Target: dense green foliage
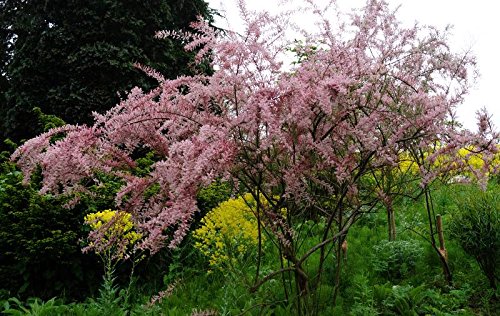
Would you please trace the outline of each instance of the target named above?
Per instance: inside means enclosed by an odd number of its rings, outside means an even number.
[[[474,188],[466,188],[459,200],[459,206],[453,215],[450,227],[452,237],[456,239],[464,250],[470,255],[475,258],[484,273],[488,279],[492,288],[496,289],[497,283],[500,279],[500,186],[493,186],[488,191],[484,192]]]
[[[393,281],[398,281],[408,276],[415,271],[417,260],[422,254],[422,249],[417,241],[398,240],[390,241],[385,240],[374,246],[374,251],[373,266],[374,270]]]
[[[221,181],[217,181],[206,187],[201,189],[198,193],[197,198],[197,203],[200,210],[203,215],[215,208],[222,202],[230,198],[231,194],[231,187],[229,183]]]
[[[80,240],[85,234],[82,227],[83,215],[80,209],[67,210],[62,207],[64,201],[52,197],[48,195],[42,196],[38,194],[36,186],[31,184],[23,185],[21,172],[17,170],[14,165],[8,162],[3,162],[1,166],[0,181],[0,244],[0,283],[3,289],[9,292],[11,296],[18,295],[25,297],[35,295],[43,298],[47,298],[64,293],[71,297],[81,297],[88,294],[94,283],[98,282],[100,269],[96,268],[96,259],[92,256],[82,254]]]
[[[71,209],[64,208],[63,204],[68,200],[38,194],[37,179],[27,184],[22,184],[22,175],[15,165],[7,161],[10,152],[4,152],[1,159],[0,182],[0,251],[0,297],[16,296],[21,297],[37,296],[45,299],[62,295],[69,299],[81,299],[96,292],[100,284],[103,268],[98,258],[91,254],[82,254],[82,247],[89,231],[83,224],[85,215],[91,213],[114,207],[114,196],[122,183],[102,173],[87,186],[93,195],[81,195],[78,207]],[[156,289],[155,282],[163,282],[155,277],[164,272],[169,263],[179,256],[179,252],[165,250],[149,258],[136,267],[135,275],[141,279],[138,283]],[[226,183],[218,182],[201,190],[198,197],[200,208],[206,212],[228,198],[230,194],[230,186]],[[62,125],[62,120],[52,115],[47,115],[36,109],[39,122],[46,129]],[[126,262],[117,267],[116,276],[119,277],[118,283],[127,283],[130,270],[130,262]],[[137,166],[137,173],[145,172],[155,157],[150,153],[146,153]],[[13,149],[15,144],[8,142]]]
[[[35,1],[5,0],[0,2],[0,113],[2,120],[0,139],[8,137],[17,141],[33,136],[42,131],[31,108],[38,106],[46,113],[58,115],[69,123],[90,123],[92,111],[104,112],[119,102],[118,93],[123,93],[135,86],[150,88],[154,82],[139,70],[133,67],[134,61],[152,67],[169,78],[190,72],[189,66],[193,54],[184,52],[181,43],[171,40],[159,40],[154,38],[155,31],[166,29],[186,29],[198,14],[208,18],[212,14],[203,0],[124,1],[106,0],[78,1]]]
[[[386,242],[385,213],[383,209],[367,215],[351,229],[348,236],[349,248],[346,263],[342,270],[342,284],[336,304],[332,304],[331,298],[334,291],[332,268],[325,267],[326,278],[316,285],[317,311],[318,315],[496,315],[499,307],[498,294],[489,289],[489,283],[473,256],[468,255],[462,248],[459,240],[449,239],[447,245],[455,281],[451,287],[447,285],[442,275],[440,265],[428,242],[420,237],[417,231],[425,229],[426,214],[423,207],[424,201],[420,199],[415,201],[406,200],[396,205],[401,211],[398,215],[399,239],[395,242]],[[285,303],[281,277],[277,277],[264,284],[254,293],[249,291],[255,271],[255,261],[240,262],[232,269],[211,270],[207,260],[193,245],[192,239],[188,238],[180,248],[166,255],[162,272],[158,274],[155,281],[163,284],[138,286],[134,283],[130,291],[123,285],[105,285],[96,295],[82,303],[73,303],[59,299],[44,301],[30,299],[25,302],[14,299],[5,300],[3,304],[5,312],[12,315],[36,314],[41,315],[124,315],[129,313],[139,315],[190,315],[198,312],[202,315],[295,315],[293,302]],[[473,188],[453,187],[438,187],[434,194],[437,209],[444,214],[445,232],[451,230],[450,219],[457,215],[457,207],[463,197],[478,194]],[[275,260],[275,248],[264,245],[265,252],[261,264],[263,273],[275,270],[279,265]],[[307,243],[314,243],[320,230],[317,226],[325,224],[320,221],[306,220],[297,230],[308,231]],[[154,305],[150,304],[152,297],[158,294],[159,289],[163,289],[163,298],[156,298]],[[390,269],[382,273],[378,267]]]

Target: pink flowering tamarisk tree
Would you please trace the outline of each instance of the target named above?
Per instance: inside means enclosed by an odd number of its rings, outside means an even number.
[[[439,152],[451,157],[461,148],[474,148],[483,152],[487,163],[497,149],[498,136],[493,130],[487,114],[480,113],[480,129],[478,133],[460,130],[454,120],[455,107],[461,103],[469,87],[469,79],[474,73],[474,59],[469,53],[455,54],[448,47],[445,34],[433,28],[420,26],[402,27],[385,1],[370,0],[363,9],[348,15],[336,14],[336,21],[328,21],[326,12],[307,2],[318,18],[318,32],[307,32],[292,23],[291,14],[254,13],[246,10],[243,1],[239,3],[246,27],[244,33],[228,32],[219,35],[202,20],[193,25],[197,33],[158,32],[158,37],[176,37],[185,41],[187,50],[197,50],[197,62],[211,63],[215,72],[168,80],[152,69],[138,66],[158,80],[158,87],[150,91],[132,90],[126,99],[105,114],[95,114],[94,126],[63,126],[28,141],[11,156],[22,169],[27,180],[39,166],[43,175],[42,193],[66,194],[86,191],[85,184],[97,172],[109,173],[124,180],[125,184],[116,197],[117,207],[130,213],[144,238],[140,247],[155,252],[165,246],[176,247],[187,233],[197,208],[195,196],[199,188],[219,178],[232,179],[242,191],[252,193],[256,199],[260,234],[268,234],[287,263],[273,273],[261,277],[258,266],[254,289],[271,278],[290,271],[296,283],[296,293],[304,295],[320,282],[322,270],[331,248],[336,252],[337,284],[339,279],[341,245],[351,225],[363,214],[387,202],[388,197],[372,180],[385,169],[397,167],[402,153],[409,153],[420,158],[421,186],[427,188],[430,182],[443,173],[466,167],[451,159],[438,170],[429,168],[435,155],[425,157],[421,154],[439,143]],[[326,224],[317,245],[302,250],[301,235],[293,226],[313,214],[325,219]],[[134,173],[138,150],[152,150],[157,158],[148,175],[141,176]],[[320,262],[314,275],[308,275],[302,267],[310,257],[319,253]],[[292,47],[301,60],[288,66],[283,54]],[[285,35],[291,28],[303,38],[300,45],[289,41]]]

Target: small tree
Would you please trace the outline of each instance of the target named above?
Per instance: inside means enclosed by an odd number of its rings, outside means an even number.
[[[468,75],[475,61],[470,55],[454,55],[446,44],[446,36],[432,28],[402,27],[384,1],[370,0],[364,9],[349,16],[346,22],[335,26],[320,17],[321,27],[317,35],[304,31],[306,47],[313,43],[322,43],[317,49],[298,55],[307,57],[290,69],[284,69],[280,56],[291,44],[284,35],[289,26],[288,15],[271,16],[267,13],[251,13],[240,3],[247,29],[243,35],[230,32],[221,38],[203,21],[194,24],[197,34],[159,32],[158,37],[176,37],[185,40],[187,50],[201,48],[195,59],[200,62],[209,60],[217,71],[212,76],[201,74],[167,80],[153,70],[144,69],[159,82],[159,86],[148,93],[134,88],[127,99],[103,115],[97,115],[94,126],[65,126],[30,140],[13,155],[27,178],[41,165],[44,178],[42,192],[77,191],[85,190],[84,183],[97,169],[124,178],[126,184],[117,196],[117,205],[131,213],[144,238],[141,246],[155,252],[165,245],[176,247],[187,232],[196,209],[195,195],[199,187],[208,184],[217,177],[231,178],[241,190],[252,194],[255,200],[259,235],[266,234],[286,260],[286,264],[267,276],[261,276],[258,263],[254,289],[264,282],[283,273],[292,271],[296,284],[285,293],[296,292],[299,311],[304,297],[319,284],[329,248],[333,247],[338,254],[335,264],[337,290],[340,280],[341,244],[351,225],[364,213],[373,210],[385,196],[370,179],[386,167],[397,167],[402,152],[421,152],[438,143],[449,153],[471,144],[484,151],[496,151],[496,136],[484,128],[479,135],[457,129],[449,117],[468,89]],[[309,249],[301,249],[303,235],[292,228],[312,212],[326,218],[321,240]],[[137,149],[145,147],[153,150],[159,158],[146,176],[133,175]],[[320,259],[315,275],[308,275],[303,268],[305,261],[318,253]],[[423,187],[440,173],[421,168]],[[51,143],[52,134],[66,134],[63,140]],[[461,167],[450,163],[443,171]],[[483,114],[480,122],[488,122]]]

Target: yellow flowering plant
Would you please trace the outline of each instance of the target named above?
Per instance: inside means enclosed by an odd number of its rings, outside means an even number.
[[[123,211],[106,210],[98,212],[92,213],[85,216],[85,222],[92,230],[89,234],[89,245],[83,251],[93,250],[102,257],[106,257],[108,260],[123,259],[136,243],[141,239],[142,235],[135,231],[133,222],[130,214]]]
[[[459,173],[450,173],[453,175],[462,175],[470,178],[474,178],[474,172],[483,169],[485,165],[485,160],[480,150],[473,147],[468,147],[464,148],[460,148],[456,153],[456,157],[452,157],[445,155],[438,156],[432,163],[431,168],[439,168],[450,164],[451,169],[454,169],[459,161],[464,165],[468,166],[468,170],[462,171]],[[418,174],[419,172],[419,167],[417,163],[407,152],[401,154],[398,168],[401,173]],[[500,146],[499,148],[499,152],[496,154],[488,167],[488,170],[500,167]],[[425,160],[433,151],[428,152],[423,152]]]
[[[133,230],[134,226],[131,218],[131,214],[122,211],[104,210],[104,211],[88,214],[85,218],[85,222],[94,230],[98,230],[105,224],[109,224],[104,233],[105,238],[108,242],[113,238],[117,238],[127,241],[129,245],[133,245],[141,238],[141,234]]]
[[[479,170],[485,167],[485,162],[482,153],[478,153],[476,148],[468,147],[470,148],[462,148],[458,150],[458,156],[462,159],[463,163],[464,163],[471,167],[472,170]],[[489,169],[497,167],[500,165],[500,153],[499,151],[494,157],[492,161]]]
[[[119,261],[129,258],[130,254],[137,250],[133,247],[141,239],[142,235],[134,230],[131,214],[123,211],[108,210],[92,213],[85,216],[85,222],[92,230],[88,235],[89,245],[82,250],[87,251],[92,250],[101,257],[103,262],[105,271],[101,293],[101,298],[109,302],[113,301],[116,293],[116,288],[114,285],[114,270]],[[132,283],[132,276],[136,265],[144,256],[132,260],[133,265],[130,276],[129,284],[126,290],[126,296],[125,301],[127,301]]]
[[[256,210],[255,201],[250,194],[245,194],[243,197],[233,198],[219,204],[219,206],[211,210],[201,221],[202,226],[193,232],[193,236],[196,241],[194,246],[199,250],[208,258],[210,266],[217,269],[222,270],[233,267],[238,261],[248,255],[258,244],[258,226],[257,219],[255,215]]]

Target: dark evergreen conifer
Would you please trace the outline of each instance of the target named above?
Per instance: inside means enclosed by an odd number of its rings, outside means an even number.
[[[153,38],[156,31],[166,29],[186,29],[199,14],[210,20],[211,12],[204,0],[91,0],[87,1],[69,0],[48,0],[44,1],[24,0],[0,0],[0,33],[2,45],[0,91],[1,138],[9,137],[16,141],[34,136],[42,130],[32,112],[33,107],[40,107],[44,113],[57,115],[69,123],[92,123],[92,111],[103,112],[119,102],[119,94],[130,90],[134,85],[148,89],[154,82],[133,66],[134,61],[150,66],[171,78],[189,72],[188,65],[193,55],[184,51],[181,43],[170,40],[160,40]]]

